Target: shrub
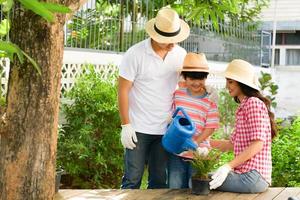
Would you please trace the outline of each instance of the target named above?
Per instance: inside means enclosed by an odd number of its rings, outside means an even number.
[[[272,174],[272,186],[289,187],[300,187],[300,148],[299,144],[300,138],[300,115],[292,124],[291,126],[287,127],[283,127],[279,126],[279,136],[273,141],[272,150],[273,171]]]
[[[223,89],[219,91],[218,106],[220,121],[220,126],[222,129],[220,133],[221,134],[221,138],[228,138],[231,133],[234,126],[235,120],[235,112],[237,108],[238,105],[230,95],[226,89]]]
[[[123,160],[123,149],[121,145],[119,136],[120,132],[120,124],[117,103],[117,90],[115,84],[111,84],[115,81],[115,75],[107,81],[101,80],[100,74],[95,72],[92,68],[88,68],[85,74],[80,77],[71,91],[65,95],[74,102],[68,105],[63,105],[63,109],[67,122],[60,128],[59,135],[58,144],[57,165],[62,166],[68,174],[70,180],[69,187],[76,188],[118,188],[122,174]]]
[[[259,79],[260,87],[261,90],[263,94],[264,95],[269,99],[271,100],[271,106],[276,109],[277,103],[275,100],[276,99],[275,97],[278,92],[278,85],[277,85],[272,81],[272,77],[271,74],[267,73],[265,73],[261,71],[261,75]]]

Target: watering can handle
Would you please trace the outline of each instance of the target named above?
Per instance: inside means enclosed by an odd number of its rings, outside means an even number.
[[[173,118],[176,116],[179,111],[181,111],[185,117],[186,118],[190,121],[192,121],[189,116],[182,107],[177,107],[172,117]]]

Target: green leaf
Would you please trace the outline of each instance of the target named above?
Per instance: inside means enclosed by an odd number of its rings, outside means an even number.
[[[214,28],[218,31],[219,30],[218,21],[218,20],[214,11],[213,10],[210,14],[211,18]]]
[[[50,22],[52,22],[54,21],[54,17],[53,13],[48,10],[48,9],[43,6],[43,4],[36,0],[18,0],[24,7],[30,10],[39,15],[45,19]]]
[[[44,2],[40,2],[40,4],[41,4],[47,9],[51,12],[54,13],[70,13],[71,11],[71,9],[65,6],[59,4],[51,3]]]
[[[6,52],[10,59],[13,60],[13,55],[16,54],[17,54],[19,60],[22,64],[24,61],[24,57],[21,49],[16,45],[10,42],[4,41],[0,41],[0,51],[2,51]]]
[[[5,0],[7,1],[3,1],[1,2],[3,6],[2,10],[5,12],[9,12],[7,11],[11,10],[12,6],[13,6],[14,2],[13,0]]]
[[[8,33],[10,29],[10,25],[9,20],[5,19],[3,19],[0,24],[0,36],[4,36]]]
[[[35,61],[35,60],[31,58],[28,54],[23,51],[22,52],[25,56],[27,58],[37,71],[40,76],[41,74],[41,70],[39,66]]]

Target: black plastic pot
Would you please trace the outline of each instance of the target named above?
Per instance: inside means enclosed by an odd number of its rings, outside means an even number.
[[[192,178],[192,194],[201,195],[208,195],[210,192],[209,185],[209,181],[210,183],[211,179],[206,179]]]
[[[61,179],[61,175],[65,174],[64,173],[64,170],[61,169],[56,171],[56,176],[55,189],[55,193],[57,193],[59,189]]]

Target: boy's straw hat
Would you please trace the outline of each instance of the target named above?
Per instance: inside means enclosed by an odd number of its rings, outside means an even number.
[[[151,38],[157,42],[162,43],[176,43],[180,42],[184,40],[189,36],[190,30],[189,25],[185,22],[179,18],[178,14],[173,9],[166,7],[165,7],[158,11],[156,18],[154,18],[150,20],[146,23],[145,29]]]
[[[183,71],[190,72],[208,72],[209,74],[209,69],[207,60],[205,54],[201,53],[200,54],[194,53],[187,53],[187,54],[184,60],[183,67],[180,71],[183,72]]]
[[[226,78],[234,80],[244,84],[256,90],[259,90],[258,84],[258,80],[255,74],[255,71],[253,66],[249,63],[243,60],[239,59],[235,59],[229,63],[225,71],[224,75]]]

